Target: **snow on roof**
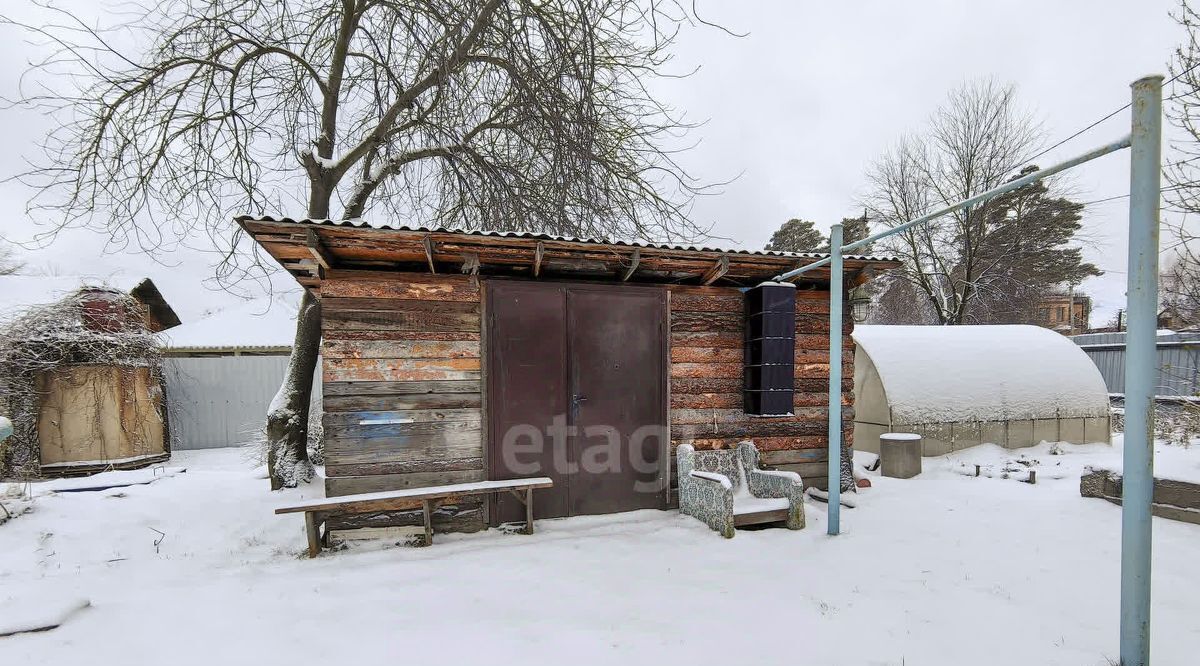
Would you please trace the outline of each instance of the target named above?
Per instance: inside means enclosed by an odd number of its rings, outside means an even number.
[[[1061,417],[1099,417],[1108,414],[1109,404],[1106,385],[1098,369],[1085,353],[1068,338],[1045,328],[1026,325],[1002,325],[994,326],[856,326],[852,337],[876,365],[895,423],[941,423],[961,421],[998,421]]]
[[[298,307],[292,295],[282,295],[271,299],[263,298],[251,300],[215,311],[198,320],[186,322],[163,334],[164,347],[175,350],[198,349],[214,350],[221,349],[290,348],[294,340]]]
[[[263,215],[243,215],[235,218],[238,222],[272,222],[382,230],[429,233],[447,233],[478,236],[549,240],[595,244],[614,245],[652,249],[711,252],[746,255],[820,259],[827,257],[829,253],[813,252],[800,252],[722,248],[717,246],[673,243],[631,239],[582,237],[567,236],[536,232],[416,226],[368,222],[360,218],[340,220],[303,218]],[[899,261],[894,256],[846,255],[845,259],[876,261]]]

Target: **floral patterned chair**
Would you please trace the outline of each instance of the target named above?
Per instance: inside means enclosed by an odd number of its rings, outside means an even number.
[[[689,444],[681,445],[677,451],[680,511],[704,522],[727,538],[732,538],[738,526],[784,521],[788,529],[801,529],[805,526],[804,494],[800,476],[792,472],[763,470],[759,468],[759,453],[752,441],[743,441],[735,449],[697,451]]]

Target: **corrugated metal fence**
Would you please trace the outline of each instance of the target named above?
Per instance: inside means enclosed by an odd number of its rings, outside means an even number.
[[[1161,333],[1158,339],[1157,350],[1159,370],[1156,394],[1160,396],[1194,396],[1200,394],[1200,333]],[[1071,338],[1086,352],[1100,370],[1110,393],[1123,395],[1125,391],[1125,332],[1076,335]]]
[[[169,357],[165,359],[164,370],[167,385],[168,413],[172,450],[182,450],[212,448],[239,445],[253,440],[262,430],[268,406],[278,390],[290,358],[286,355],[233,355],[202,357]],[[319,376],[315,382],[314,401],[319,410]]]

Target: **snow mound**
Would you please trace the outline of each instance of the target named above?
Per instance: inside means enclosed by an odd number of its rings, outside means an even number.
[[[1104,417],[1108,413],[1109,401],[1103,377],[1088,356],[1071,340],[1048,329],[1026,325],[991,325],[983,326],[856,326],[852,337],[878,370],[892,413],[893,422],[911,424],[974,421],[1001,421],[1046,418]]]

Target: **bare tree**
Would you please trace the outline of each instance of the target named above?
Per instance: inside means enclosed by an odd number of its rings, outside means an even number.
[[[300,210],[312,218],[379,216],[416,224],[662,239],[699,237],[706,231],[687,220],[688,206],[702,188],[674,161],[672,150],[685,123],[646,91],[646,80],[667,73],[668,48],[682,25],[703,20],[672,0],[172,0],[101,30],[46,4],[55,22],[24,28],[48,44],[52,53],[33,67],[42,85],[19,101],[56,117],[61,123],[45,142],[43,160],[24,179],[41,192],[30,208],[61,226],[79,222],[108,232],[117,241],[152,251],[196,233],[208,234],[228,254],[218,276],[226,286],[266,271],[255,248],[247,251],[230,219],[239,212]],[[266,420],[272,487],[296,485],[313,475],[305,449],[308,406],[320,335],[320,302],[307,293],[301,303],[291,364]],[[130,41],[150,46],[142,53],[125,53],[114,44]]]
[[[939,324],[958,324],[994,321],[1030,293],[1057,282],[1076,281],[1099,271],[1081,261],[1079,250],[1066,245],[1078,230],[1081,206],[1051,195],[1043,184],[951,214],[947,219],[909,229],[883,241],[883,247],[906,261],[900,273],[921,296]],[[1014,87],[988,81],[969,84],[952,91],[922,134],[907,136],[875,163],[867,175],[873,190],[868,199],[871,219],[891,227],[1001,185],[1015,175],[1025,159],[1042,141],[1040,126],[1018,104]]]
[[[1200,325],[1200,260],[1191,251],[1191,247],[1183,246],[1166,261],[1160,276],[1160,312],[1170,319],[1169,327],[1188,328]]]
[[[933,325],[939,323],[927,299],[906,276],[903,269],[887,271],[866,285],[872,300],[866,323],[884,325]]]
[[[1163,268],[1160,280],[1160,296],[1163,308],[1173,313],[1190,327],[1200,323],[1200,235],[1195,228],[1196,216],[1200,211],[1200,15],[1186,0],[1182,0],[1172,16],[1184,31],[1184,38],[1176,50],[1169,66],[1171,93],[1166,101],[1166,116],[1184,138],[1171,142],[1168,148],[1164,171],[1168,184],[1164,189],[1167,211],[1173,214],[1163,216],[1163,223],[1172,253]]]
[[[1185,0],[1181,0],[1178,9],[1171,15],[1185,31],[1185,38],[1177,48],[1169,66],[1171,93],[1167,100],[1166,113],[1169,120],[1187,137],[1183,140],[1171,142],[1165,172],[1169,185],[1165,190],[1171,208],[1184,214],[1180,219],[1186,219],[1187,215],[1200,212],[1200,159],[1200,15]],[[1182,222],[1176,222],[1175,233],[1181,242],[1195,241],[1196,234],[1183,228]]]

